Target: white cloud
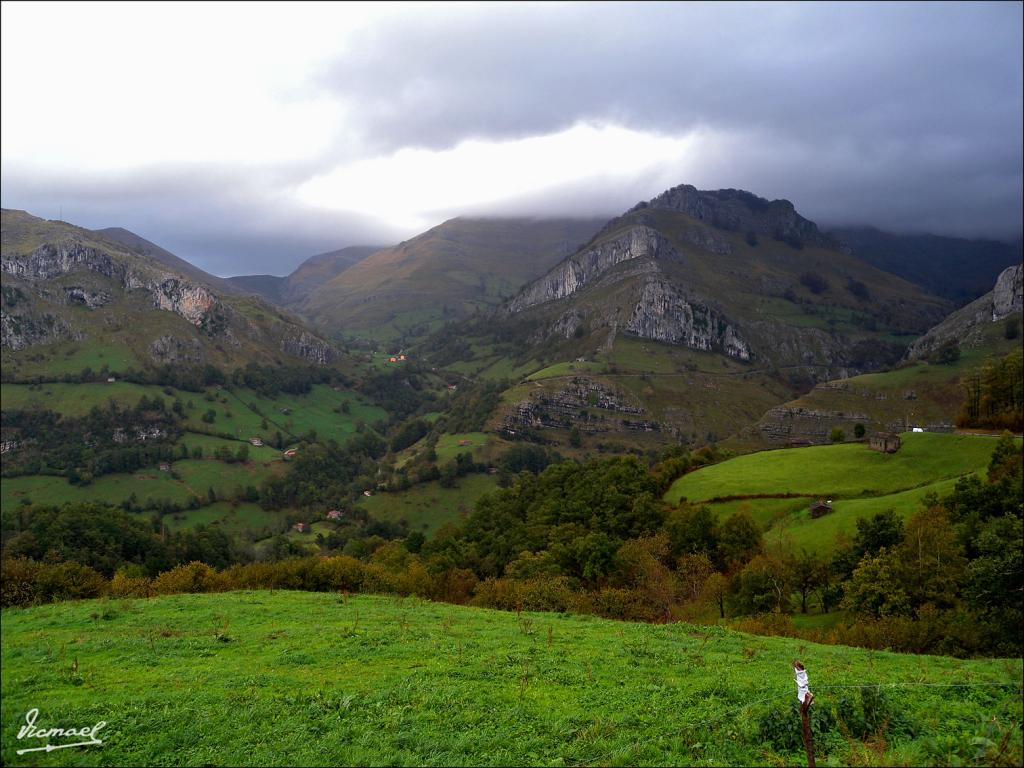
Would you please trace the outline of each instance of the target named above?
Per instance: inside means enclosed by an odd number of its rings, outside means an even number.
[[[355,4],[261,4],[213,3],[196,5],[173,3],[4,3],[2,30],[2,103],[0,143],[4,160],[47,169],[71,169],[106,173],[177,162],[210,162],[257,165],[302,161],[328,150],[343,133],[348,110],[344,101],[308,87],[310,81],[329,58],[341,54],[353,35],[399,9]]]
[[[403,148],[392,154],[341,165],[298,186],[296,193],[300,201],[316,206],[377,216],[384,214],[397,225],[414,231],[433,223],[439,214],[469,209],[485,209],[503,201],[543,194],[563,186],[579,185],[590,180],[604,184],[624,183],[667,166],[682,172],[695,153],[700,137],[696,132],[685,136],[667,136],[610,125],[578,124],[562,132],[510,141],[467,140],[445,150]]]

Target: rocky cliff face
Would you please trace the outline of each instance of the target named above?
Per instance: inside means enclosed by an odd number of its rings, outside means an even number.
[[[74,331],[60,318],[47,313],[11,314],[5,311],[0,311],[0,347],[16,351],[36,345],[80,338],[80,334]]]
[[[11,351],[121,332],[122,328],[133,326],[132,346],[140,361],[163,363],[197,363],[206,361],[228,364],[226,360],[277,359],[281,352],[312,363],[325,364],[335,359],[337,353],[331,345],[268,307],[245,307],[236,303],[259,301],[218,294],[210,286],[149,257],[91,240],[88,232],[65,225],[52,226],[21,212],[4,211],[4,238],[0,269],[3,275],[3,300],[0,321],[0,346]],[[147,302],[152,309],[173,314],[190,324],[173,331],[174,321],[146,322],[139,313]]]
[[[553,335],[569,338],[589,320],[590,324],[613,328],[643,338],[668,342],[706,351],[717,350],[744,361],[751,358],[751,349],[737,329],[704,302],[684,296],[662,273],[659,263],[667,260],[682,261],[682,257],[665,238],[649,227],[635,224],[616,236],[583,249],[522,290],[509,304],[509,311],[514,313],[555,300],[570,297],[584,287],[599,282],[614,267],[630,261],[630,266],[615,272],[614,280],[636,279],[640,289],[627,318],[616,307],[592,306],[585,313],[572,307],[539,333],[534,341]],[[705,227],[693,226],[684,231],[686,240],[719,254],[728,252],[730,245]]]
[[[998,278],[992,293],[992,320],[997,321],[1004,318],[1013,313],[1024,311],[1024,265],[1015,265],[1004,270]]]
[[[157,271],[134,269],[117,261],[101,250],[73,242],[43,244],[28,254],[4,255],[0,266],[3,272],[30,283],[44,282],[81,269],[86,269],[118,283],[126,290],[144,290],[149,293],[156,308],[173,312],[196,326],[203,325],[212,309],[218,304],[217,297],[207,289],[170,274]],[[84,303],[92,307],[106,302],[95,299],[103,294],[92,294],[79,287],[67,288],[67,303]]]
[[[640,297],[625,327],[626,331],[640,337],[677,344],[704,351],[718,349],[730,356],[743,360],[749,360],[751,356],[749,345],[742,339],[737,330],[707,306],[698,302],[687,301],[667,281],[657,278],[651,278],[646,281]]]
[[[287,354],[315,363],[324,365],[330,363],[336,356],[332,347],[308,332],[304,331],[296,335],[286,336],[281,343],[281,350]]]
[[[914,342],[907,351],[908,359],[921,358],[948,344],[971,344],[979,329],[989,323],[996,322],[1024,309],[1024,264],[1007,268],[1000,274],[992,291],[953,313]]]
[[[655,258],[671,249],[666,240],[648,227],[635,225],[616,237],[580,251],[522,290],[510,303],[508,311],[515,313],[536,305],[569,296],[596,279],[619,263],[644,257]]]

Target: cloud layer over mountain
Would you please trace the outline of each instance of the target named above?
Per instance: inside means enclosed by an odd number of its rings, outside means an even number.
[[[1022,4],[585,4],[388,6],[316,3],[279,5],[68,5],[4,4],[2,14],[2,205],[95,227],[125,226],[216,273],[287,272],[306,255],[351,244],[395,242],[453,215],[612,215],[681,181],[705,188],[737,187],[792,200],[802,213],[825,224],[871,223],[891,230],[1013,237],[1020,234],[1022,195]]]

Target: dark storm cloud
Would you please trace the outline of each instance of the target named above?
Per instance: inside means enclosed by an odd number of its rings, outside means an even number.
[[[1014,235],[1021,230],[1021,4],[736,4],[623,6],[487,7],[416,17],[365,36],[319,78],[322,87],[358,105],[367,144],[382,152],[409,144],[443,149],[469,137],[507,139],[559,131],[581,120],[613,122],[638,129],[678,133],[700,128],[733,136],[717,156],[698,160],[686,181],[712,186],[747,186],[757,193],[789,197],[806,211],[838,223],[869,221],[901,230],[937,229],[952,233]],[[618,204],[622,195],[611,189],[599,209]]]
[[[507,200],[471,210],[438,211],[438,217],[471,213],[538,215],[611,215],[683,181],[703,188],[742,187],[765,197],[788,197],[802,213],[824,224],[869,223],[892,230],[1015,238],[1022,229],[1022,4],[1016,3],[593,4],[419,7],[380,18],[336,54],[310,82],[295,83],[295,95],[324,94],[344,104],[350,116],[333,148],[305,163],[266,167],[166,166],[117,175],[78,174],[50,177],[4,158],[2,204],[54,219],[61,205],[65,219],[87,227],[125,226],[215,274],[286,273],[310,254],[359,243],[390,243],[411,235],[380,220],[305,207],[291,194],[301,182],[344,163],[412,147],[448,149],[467,139],[507,140],[549,134],[586,121],[674,135],[700,131],[699,154],[680,165],[640,171],[630,180],[584,180],[529,196],[511,189]]]

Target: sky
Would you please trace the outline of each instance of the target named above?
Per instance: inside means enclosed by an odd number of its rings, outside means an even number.
[[[743,188],[770,199],[785,198],[821,226],[870,224],[891,231],[1011,239],[1022,233],[1024,4],[1018,3],[538,3],[534,4],[240,3],[83,3],[3,2],[0,8],[0,196],[3,206],[92,228],[123,226],[215,274],[286,274],[310,255],[350,245],[396,243],[455,216],[613,216],[673,185],[689,183],[704,189]]]

